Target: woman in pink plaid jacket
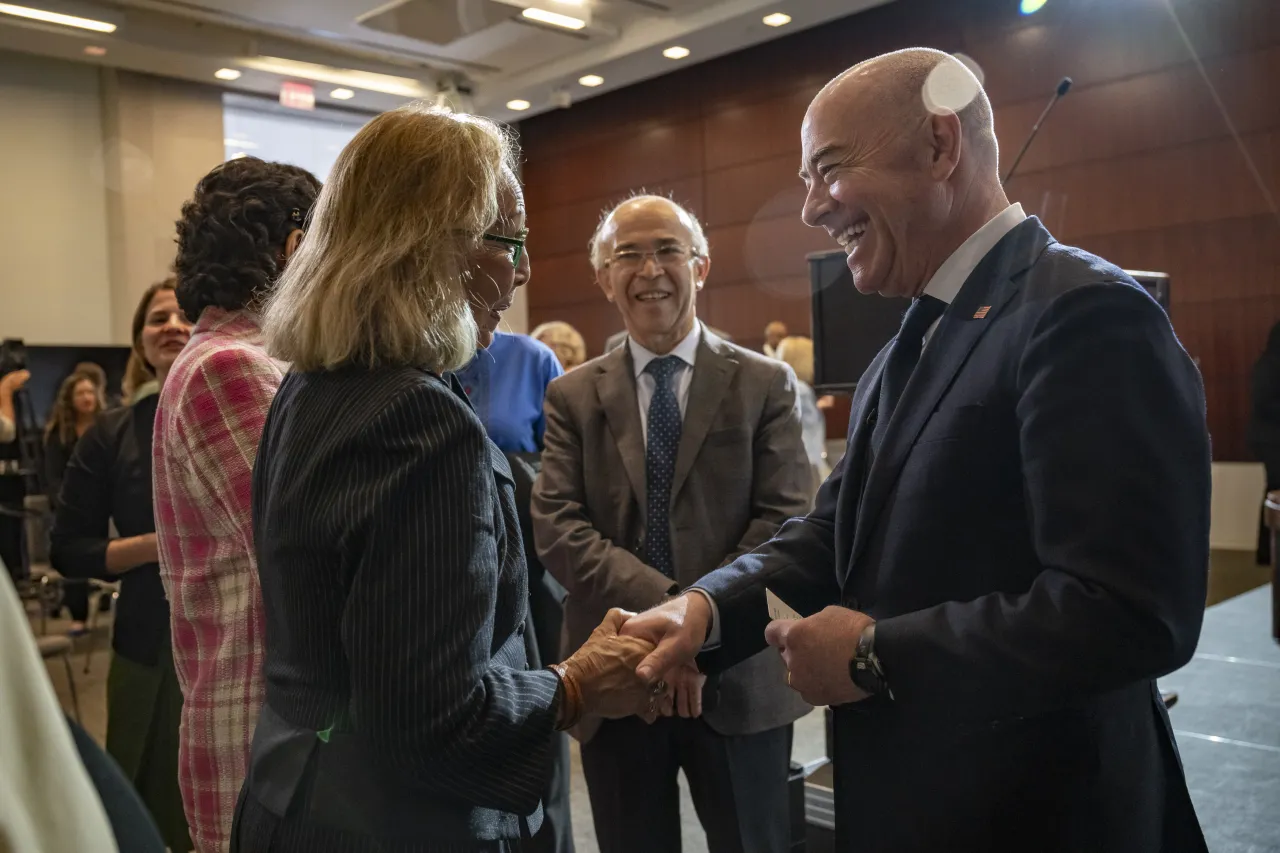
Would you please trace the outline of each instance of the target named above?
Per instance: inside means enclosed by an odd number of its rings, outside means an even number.
[[[172,649],[184,700],[180,737],[179,780],[193,844],[199,853],[228,850],[236,800],[246,773],[250,743],[263,699],[264,641],[261,598],[255,562],[250,507],[251,472],[266,415],[282,378],[282,367],[264,351],[256,309],[300,243],[307,216],[320,188],[319,180],[302,168],[246,157],[221,163],[197,184],[193,198],[184,205],[178,225],[177,298],[186,315],[196,323],[189,345],[175,364],[161,393],[156,417],[153,462],[156,525],[162,578],[172,609]]]

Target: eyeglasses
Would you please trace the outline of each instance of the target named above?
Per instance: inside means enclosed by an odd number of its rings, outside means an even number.
[[[684,264],[698,254],[690,248],[677,244],[669,244],[652,251],[626,250],[615,252],[607,263],[623,272],[637,272],[643,267],[649,257],[653,257],[656,264],[664,268],[674,268]]]
[[[507,247],[507,252],[513,266],[517,268],[524,252],[528,231],[524,230],[518,237],[511,237],[487,233],[482,234],[483,239],[500,244]]]

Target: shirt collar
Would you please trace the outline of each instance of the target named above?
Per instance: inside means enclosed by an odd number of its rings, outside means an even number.
[[[230,311],[210,305],[202,311],[199,318],[192,331],[192,335],[203,333],[216,333],[247,341],[254,345],[263,346],[264,340],[259,318],[253,313],[247,310]]]
[[[1006,234],[1027,218],[1019,202],[1010,205],[981,227],[956,249],[939,268],[927,284],[923,292],[948,304],[952,302],[965,282],[980,262]]]
[[[686,336],[668,355],[675,355],[691,367],[695,365],[696,353],[701,335],[701,323],[696,320],[693,328]],[[636,342],[634,338],[628,337],[628,344],[634,364],[634,371],[637,378],[642,374],[650,361],[660,357]]]

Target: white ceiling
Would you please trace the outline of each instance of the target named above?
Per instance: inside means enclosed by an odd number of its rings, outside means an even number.
[[[449,99],[456,107],[510,122],[806,28],[893,0],[459,0],[35,0],[7,0],[11,3],[115,23],[118,29],[107,35],[0,14],[0,48],[94,63],[224,86],[231,90],[277,96],[283,80],[307,82],[306,73],[333,78],[331,82],[314,82],[317,103],[377,112],[418,97]],[[576,32],[527,21],[520,13],[526,5],[590,19],[588,25]],[[674,44],[690,49],[689,58],[675,61],[662,57],[662,50]],[[761,18],[776,11],[792,16],[789,25],[765,27]],[[213,73],[223,67],[243,72],[233,83],[216,80]],[[339,84],[356,92],[353,99],[338,102],[328,94]],[[587,73],[602,76],[605,82],[594,89],[576,82]],[[528,111],[514,113],[504,105],[514,98],[531,102]],[[351,71],[393,76],[396,80],[352,79]],[[85,55],[85,47],[106,48],[105,56]],[[311,64],[312,68],[282,65],[277,59]],[[365,85],[392,89],[395,94],[370,90]]]

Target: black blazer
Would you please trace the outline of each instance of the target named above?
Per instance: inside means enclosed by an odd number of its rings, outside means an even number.
[[[170,609],[156,563],[144,564],[117,576],[106,572],[106,555],[112,522],[121,537],[131,537],[155,532],[152,491],[152,439],[158,396],[153,394],[130,406],[107,411],[79,438],[63,476],[51,538],[51,565],[69,578],[95,578],[120,582],[120,593],[112,636],[113,651],[137,663],[154,666],[170,640]]]
[[[253,519],[266,629],[266,706],[255,733],[248,793],[260,807],[244,810],[239,838],[269,837],[271,832],[245,822],[281,822],[273,850],[447,849],[458,850],[533,833],[540,823],[539,796],[546,784],[558,681],[550,671],[526,671],[527,576],[510,470],[458,387],[420,369],[347,370],[286,376],[267,417],[254,471]]]
[[[1088,253],[1056,243],[1034,216],[1006,235],[975,269],[938,325],[903,396],[864,483],[864,463],[887,346],[867,370],[854,397],[847,454],[821,489],[811,515],[787,523],[772,542],[700,582],[720,606],[723,646],[703,663],[721,667],[761,649],[766,621],[765,586],[806,615],[838,603],[877,618],[876,647],[895,695],[837,709],[838,833],[844,848],[862,851],[1203,851],[1169,725],[1152,680],[1188,662],[1197,643],[1207,590],[1210,460],[1202,382],[1160,307],[1121,270]]]

